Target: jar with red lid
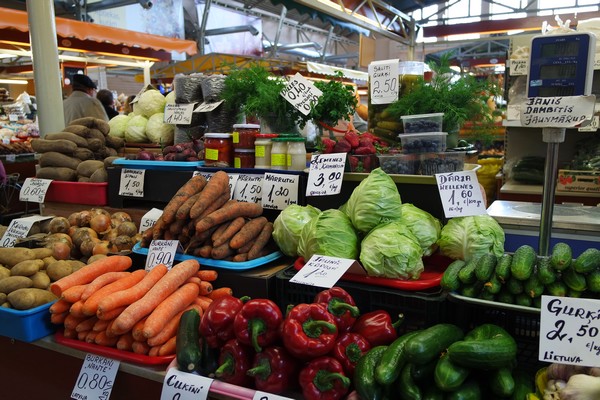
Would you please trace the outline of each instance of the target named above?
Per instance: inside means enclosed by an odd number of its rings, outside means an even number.
[[[254,168],[255,162],[255,149],[234,149],[234,168]]]
[[[228,133],[204,133],[204,158],[205,166],[232,167],[233,165],[233,150],[232,135]]]
[[[256,124],[234,124],[233,127],[233,143],[234,149],[254,149],[255,138],[258,133],[260,133],[260,125]]]

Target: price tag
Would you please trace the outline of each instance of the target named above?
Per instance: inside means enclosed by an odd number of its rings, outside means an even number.
[[[345,164],[347,158],[346,153],[332,153],[330,154],[322,154],[312,155],[311,159],[306,191],[306,196],[323,196],[339,194],[341,190],[344,173]]]
[[[265,173],[263,183],[262,191],[263,195],[262,200],[262,206],[266,209],[273,209],[284,210],[289,204],[298,204],[298,191],[299,175],[293,175],[269,173]]]
[[[399,95],[399,60],[397,59],[376,61],[370,63],[368,67],[369,80],[370,98],[371,104],[390,104],[397,100]]]
[[[270,393],[260,391],[256,390],[254,395],[252,399],[255,400],[292,400],[291,398],[285,397]]]
[[[71,399],[85,399],[89,400],[96,399],[109,399],[120,363],[119,361],[87,353],[85,358],[74,388],[71,394]]]
[[[19,196],[20,201],[30,202],[43,203],[48,189],[52,181],[48,179],[30,178],[26,178],[21,188]]]
[[[435,175],[446,218],[454,217],[478,215],[487,214],[486,208],[475,171],[462,171],[453,173],[437,174]]]
[[[164,380],[160,400],[205,400],[208,398],[210,386],[214,380],[203,376],[180,371],[175,368],[170,368],[167,372]]]
[[[13,122],[17,122],[18,120],[18,115],[16,114],[9,114],[9,121]]]
[[[195,171],[194,170],[193,176],[200,175],[204,176],[207,181],[209,181],[212,177],[214,173],[213,172]]]
[[[596,53],[595,55],[594,64],[594,70],[600,69],[600,53]]]
[[[150,228],[154,226],[157,220],[158,220],[164,211],[156,208],[153,208],[147,212],[141,219],[139,229],[139,234]]]
[[[529,70],[529,63],[528,59],[519,59],[517,60],[510,60],[510,69],[509,74],[512,76],[527,75]]]
[[[192,114],[196,103],[182,104],[169,103],[165,105],[164,116],[163,122],[167,124],[178,124],[187,125],[191,124],[192,118]]]
[[[599,322],[600,316],[598,312],[600,302],[595,299],[547,296],[543,294],[542,298],[540,324],[540,339],[538,360],[545,362],[578,365],[593,367],[600,367],[600,327]]]
[[[16,155],[14,154],[10,154],[6,155],[6,161],[9,162],[15,162],[16,160]]]
[[[578,125],[584,121],[591,119],[594,113],[596,95],[590,95],[588,96],[543,97],[536,97],[528,98],[521,106],[521,122],[523,126],[531,127],[571,128]]]
[[[596,115],[594,115],[590,123],[584,127],[579,128],[578,131],[583,132],[593,132],[597,131],[600,127],[600,116]]]
[[[239,174],[229,174],[229,182],[230,194],[230,198],[233,198],[236,185],[239,179]]]
[[[178,240],[152,240],[149,246],[148,254],[146,260],[145,269],[147,272],[159,264],[163,264],[170,269],[172,268],[175,256],[176,253],[180,244]]]
[[[118,194],[123,196],[138,197],[144,197],[144,184],[145,170],[132,169],[128,169],[124,168],[121,173],[120,185]]]
[[[210,112],[214,110],[223,103],[224,99],[216,102],[204,102],[199,105],[195,110],[194,108],[194,112]]]
[[[233,196],[233,199],[240,201],[255,203],[261,203],[262,195],[263,175],[261,174],[249,175],[241,174],[236,184]]]
[[[314,83],[303,77],[300,73],[296,73],[290,80],[284,89],[280,93],[284,98],[298,110],[305,115],[309,114],[313,106],[318,103],[319,97],[323,95],[322,91],[315,87]]]
[[[356,263],[356,260],[318,255],[313,255],[309,260],[295,276],[290,279],[290,282],[319,287],[332,288],[341,277],[352,265]]]
[[[28,234],[32,226],[37,222],[52,218],[53,217],[45,216],[33,215],[35,216],[24,217],[26,218],[13,219],[10,223],[0,241],[0,247],[13,247],[17,240],[21,238],[27,237]]]

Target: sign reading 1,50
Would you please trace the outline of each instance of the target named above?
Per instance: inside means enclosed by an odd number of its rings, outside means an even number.
[[[246,183],[245,183],[243,187],[240,191],[239,193],[241,197],[245,198],[246,194],[247,189],[248,191],[248,195],[256,194],[260,194],[262,190],[262,187],[256,184],[248,185],[250,184]],[[249,185],[250,187],[248,190]]]
[[[152,266],[160,264],[169,265],[173,262],[173,255],[171,252],[157,251],[159,252],[153,251],[148,255],[149,259],[147,261],[147,265],[152,265]]]
[[[130,184],[132,189],[134,188],[138,188],[141,186],[141,182],[136,180],[128,180],[126,184],[125,185],[125,189],[129,190],[130,188]]]
[[[372,92],[375,94],[392,92],[396,91],[397,86],[398,82],[397,78],[389,78],[382,81],[376,80],[374,80],[373,84],[373,88]]]
[[[320,187],[324,186],[325,182],[325,180],[324,173],[319,173],[317,180],[313,183],[315,187]],[[331,172],[328,177],[328,181],[332,181],[341,179],[341,172]]]

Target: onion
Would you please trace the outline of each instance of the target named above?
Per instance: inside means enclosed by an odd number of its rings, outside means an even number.
[[[79,213],[77,217],[77,223],[76,225],[80,227],[84,227],[89,226],[89,225],[92,215],[90,211],[84,210]]]
[[[90,227],[99,234],[103,234],[108,232],[111,228],[111,219],[108,213],[105,214],[99,213],[94,215],[93,215],[90,221]]]
[[[70,226],[77,226],[78,222],[79,212],[75,212],[71,214],[70,214],[68,218],[68,219]]]
[[[136,227],[135,223],[128,221],[129,222],[124,222],[119,225],[117,229],[118,234],[119,236],[124,235],[131,237],[136,235],[138,231],[137,227]]]
[[[70,227],[70,223],[68,219],[64,217],[55,217],[51,219],[49,223],[48,230],[51,233],[68,233]]]
[[[154,160],[154,156],[151,152],[143,150],[140,150],[137,154],[137,159],[140,160],[145,160],[150,161]]]
[[[57,260],[67,260],[70,258],[71,252],[71,248],[67,243],[58,241],[59,242],[54,242],[51,246],[51,248],[53,252],[52,256]]]

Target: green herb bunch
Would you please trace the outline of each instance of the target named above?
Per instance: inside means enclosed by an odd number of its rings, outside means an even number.
[[[323,92],[318,102],[311,110],[309,117],[316,122],[322,122],[331,126],[337,125],[338,120],[349,120],[349,115],[353,114],[357,104],[357,100],[354,95],[354,91],[351,85],[344,84],[341,80],[343,75],[339,70],[336,74],[337,79],[332,79],[328,81],[314,81],[315,86]]]

